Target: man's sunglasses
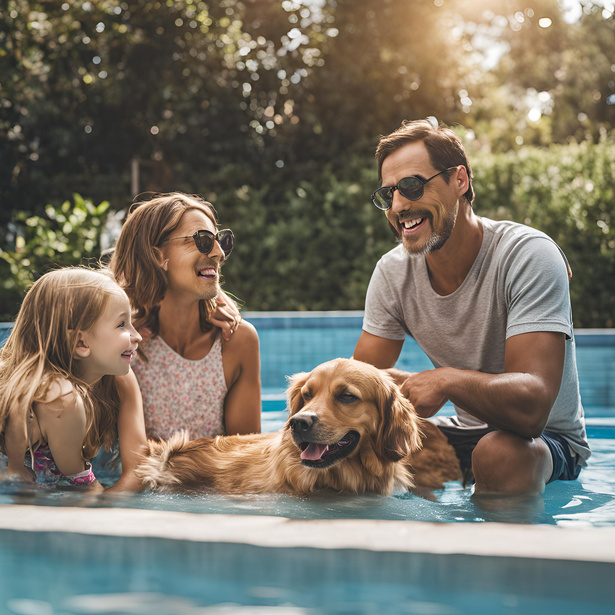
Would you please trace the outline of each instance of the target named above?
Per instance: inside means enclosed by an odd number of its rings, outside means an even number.
[[[372,194],[371,198],[374,205],[378,208],[386,211],[392,207],[394,191],[398,190],[402,196],[409,200],[414,201],[418,200],[424,195],[424,186],[433,179],[458,167],[454,166],[446,169],[438,173],[427,179],[423,179],[422,177],[415,175],[407,177],[401,179],[396,186],[378,188]]]
[[[201,230],[197,231],[190,236],[176,237],[171,240],[192,238],[199,252],[204,254],[208,254],[214,249],[214,242],[217,241],[224,254],[225,259],[229,257],[234,247],[234,235],[230,229],[224,229],[215,234],[207,230]]]

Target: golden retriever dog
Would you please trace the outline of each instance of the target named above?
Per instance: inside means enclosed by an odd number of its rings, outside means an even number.
[[[341,493],[359,494],[368,492],[385,495],[408,490],[416,486],[432,489],[443,487],[443,482],[460,478],[459,465],[454,451],[437,427],[418,418],[411,403],[403,396],[388,374],[370,365],[351,359],[336,359],[316,367],[312,372],[297,374],[291,378],[288,393],[289,418],[280,432],[189,440],[186,433],[175,434],[167,441],[149,443],[149,454],[135,471],[147,487],[160,491],[209,490],[230,494],[267,493],[309,494],[323,490],[334,490]]]

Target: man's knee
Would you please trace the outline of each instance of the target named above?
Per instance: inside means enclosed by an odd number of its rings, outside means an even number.
[[[549,449],[541,439],[528,439],[503,431],[494,431],[481,438],[473,452],[472,459],[472,466],[476,484],[476,492],[508,494],[534,494],[543,492],[552,465]]]

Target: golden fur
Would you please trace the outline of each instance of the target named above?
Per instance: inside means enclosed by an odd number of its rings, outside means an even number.
[[[195,490],[212,490],[225,493],[277,493],[308,494],[329,488],[342,493],[374,493],[386,495],[411,489],[415,485],[433,489],[441,487],[444,481],[461,477],[455,453],[438,429],[417,417],[412,406],[387,374],[367,364],[350,359],[337,359],[318,366],[310,373],[297,374],[291,378],[288,394],[289,417],[281,431],[272,433],[206,438],[189,441],[187,433],[176,434],[167,441],[150,443],[149,455],[138,467],[136,473],[148,487],[162,491]],[[428,436],[420,453],[423,434]]]

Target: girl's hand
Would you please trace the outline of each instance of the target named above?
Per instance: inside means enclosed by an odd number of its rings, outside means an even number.
[[[242,318],[236,303],[221,290],[216,299],[216,309],[209,314],[209,320],[212,325],[221,329],[224,338],[227,342],[236,330]]]
[[[36,482],[36,476],[34,472],[30,469],[23,465],[14,467],[9,464],[9,465],[1,477],[2,480],[15,481],[32,482]]]

